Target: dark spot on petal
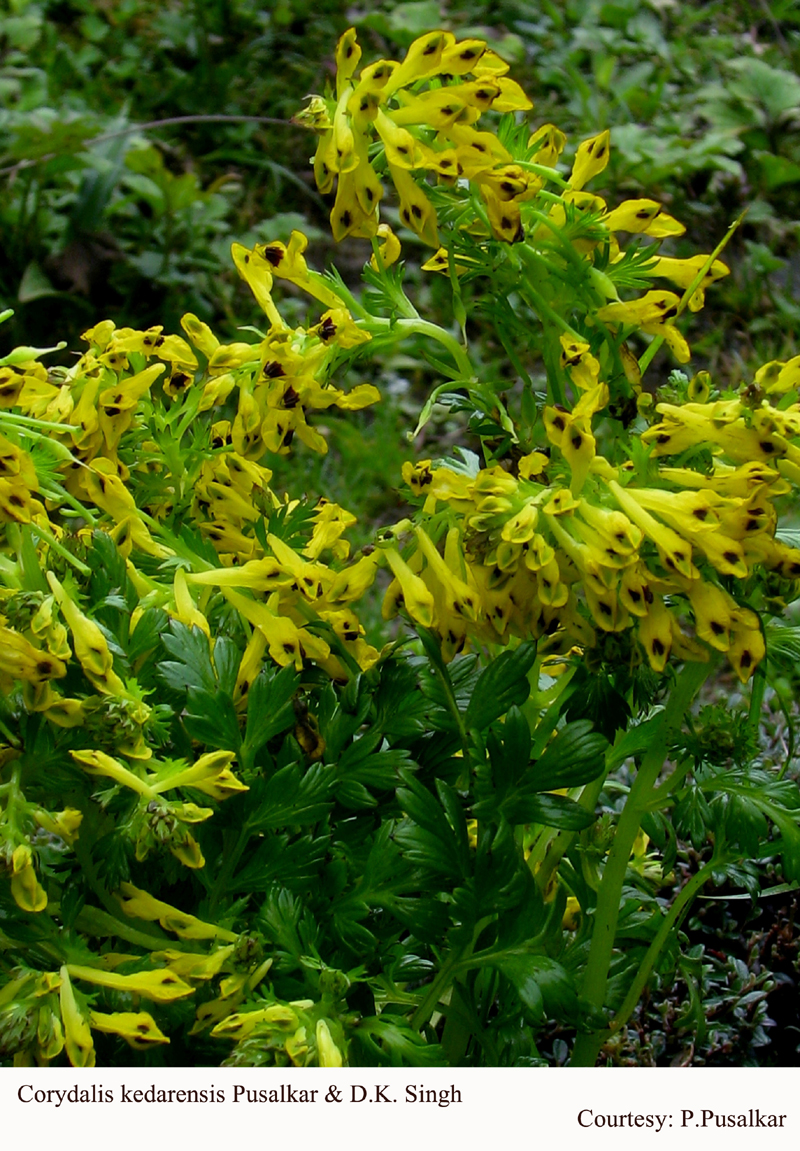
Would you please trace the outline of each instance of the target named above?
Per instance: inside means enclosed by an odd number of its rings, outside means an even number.
[[[269,245],[264,248],[263,252],[264,256],[273,267],[278,267],[282,260],[284,255],[284,253],[282,249],[276,246],[269,246]]]

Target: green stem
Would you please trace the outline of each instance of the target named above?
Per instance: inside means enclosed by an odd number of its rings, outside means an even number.
[[[87,576],[91,575],[91,569],[72,555],[59,541],[57,541],[50,531],[38,524],[31,524],[31,530],[48,544],[50,548],[63,558],[67,562],[83,575]]]
[[[695,694],[709,673],[709,664],[691,662],[685,664],[673,687],[660,724],[654,733],[651,746],[644,757],[619,819],[611,851],[605,866],[599,888],[592,938],[583,985],[583,997],[595,1008],[602,1008],[605,999],[608,974],[614,947],[621,895],[631,852],[644,815],[650,805],[655,784],[665,762],[672,734],[678,730]],[[571,1063],[575,1066],[593,1066],[603,1040],[604,1032],[594,1032],[578,1036]]]
[[[557,172],[553,169],[543,165],[528,161],[518,161],[514,162],[524,170],[529,171],[555,184],[559,187],[565,190],[569,190],[569,183]],[[562,202],[560,197],[556,197],[557,202]]]
[[[465,350],[456,338],[438,325],[422,319],[397,320],[396,326],[404,334],[417,333],[428,336],[443,345],[451,354],[462,377],[467,380],[471,379],[475,374],[473,366],[469,357]]]
[[[766,676],[763,665],[759,665],[754,674],[752,682],[747,724],[751,734],[755,735],[759,728],[766,684]]]
[[[65,489],[59,485],[54,490],[40,482],[39,492],[55,504],[60,502],[66,504],[78,513],[90,527],[94,527],[98,519],[82,504]]]
[[[533,309],[540,318],[546,318],[572,338],[578,342],[581,338],[563,317],[558,314],[531,285],[529,277],[525,275],[523,287],[523,291]]]
[[[550,840],[543,840],[536,844],[528,859],[528,864],[533,871],[541,856],[543,856],[540,866],[534,872],[540,891],[546,892],[552,875],[579,834],[578,832],[561,830]],[[605,782],[606,770],[598,778],[585,786],[577,802],[580,807],[588,811],[593,811]]]
[[[39,433],[46,431],[62,433],[67,432],[78,432],[82,429],[77,425],[47,421],[34,417],[29,417],[6,411],[0,415],[0,427],[7,425],[15,425],[21,427],[31,436],[42,439],[48,438]]]
[[[625,998],[610,1026],[608,1034],[614,1034],[624,1026],[637,1004],[652,971],[659,954],[671,933],[678,925],[697,892],[711,876],[713,871],[720,867],[720,860],[714,857],[710,862],[703,866],[684,886],[675,899],[645,955]]]
[[[426,994],[412,1018],[411,1025],[415,1030],[420,1031],[429,1020],[441,998],[442,994],[450,982],[458,965],[458,961],[452,954],[445,962],[438,974],[432,982]]]
[[[450,1000],[445,1015],[445,1021],[441,1041],[447,1065],[452,1067],[461,1065],[467,1050],[473,1030],[470,1019],[466,991],[459,978],[454,978],[452,985]]]
[[[639,367],[640,375],[643,376],[647,368],[664,342],[664,336],[656,334],[639,360]]]
[[[446,348],[455,362],[459,378],[470,381],[475,375],[474,368],[465,349],[453,335],[435,323],[418,318],[405,318],[393,320],[372,317],[363,327],[372,334],[379,334],[384,337],[394,337],[393,342],[400,342],[410,335],[417,334],[431,338]]]
[[[651,811],[664,806],[669,797],[682,783],[689,772],[695,765],[695,758],[688,755],[675,769],[659,787],[654,789],[652,794]]]
[[[115,915],[91,906],[83,906],[76,919],[76,928],[94,937],[115,936],[137,946],[143,947],[150,951],[162,950],[172,942],[169,936],[156,936],[138,929],[122,921]]]
[[[538,211],[531,212],[531,218],[536,220],[543,226],[548,228],[556,239],[558,249],[566,260],[573,268],[577,274],[579,283],[584,282],[587,276],[589,265],[579,254],[572,243],[564,234],[559,226],[547,215]]]

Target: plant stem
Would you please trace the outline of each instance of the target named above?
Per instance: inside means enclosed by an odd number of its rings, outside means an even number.
[[[695,895],[720,865],[721,861],[717,858],[711,858],[684,886],[676,897],[643,959],[636,976],[609,1028],[609,1034],[614,1034],[624,1026],[636,1006],[661,950],[672,931],[676,928],[683,915],[688,909]]]
[[[458,961],[452,954],[445,962],[437,975],[432,982],[425,996],[414,1014],[411,1022],[414,1029],[420,1031],[430,1018],[438,1003],[444,990],[451,981],[455,970],[458,965]]]
[[[364,327],[366,331],[398,343],[410,335],[417,334],[429,337],[441,344],[449,351],[455,362],[459,378],[471,381],[475,375],[475,370],[465,349],[453,335],[435,323],[418,318],[404,318],[393,320],[371,317]]]
[[[756,735],[760,722],[766,684],[766,675],[761,664],[755,671],[752,682],[747,724],[751,734]]]
[[[31,530],[49,545],[49,547],[84,576],[91,576],[91,569],[71,554],[52,534],[49,530],[38,524],[31,524]]]
[[[542,893],[546,892],[553,874],[579,833],[574,831],[562,831],[542,845],[544,849],[542,863],[535,872],[536,881]],[[606,770],[598,778],[586,785],[577,801],[580,807],[586,810],[593,810],[605,783]],[[543,853],[538,842],[528,859],[529,866],[538,862],[538,855]]]
[[[592,938],[583,986],[583,997],[595,1008],[602,1008],[605,999],[608,974],[613,952],[622,890],[630,856],[642,819],[650,804],[655,784],[666,759],[672,733],[678,730],[695,694],[709,673],[709,664],[690,662],[685,664],[673,687],[660,724],[654,733],[652,745],[644,757],[619,819],[611,851],[605,866],[599,889]],[[593,1066],[604,1037],[604,1032],[594,1032],[578,1036],[571,1062],[572,1066]]]

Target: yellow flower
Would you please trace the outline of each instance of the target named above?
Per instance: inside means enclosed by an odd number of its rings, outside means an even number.
[[[61,966],[60,974],[59,1000],[67,1055],[71,1064],[76,1067],[95,1067],[96,1058],[87,1014],[78,1005],[70,979],[69,966]]]
[[[208,980],[217,975],[236,950],[233,943],[206,954],[195,952],[184,952],[174,949],[152,952],[151,957],[154,963],[162,963],[179,976],[195,980]]]
[[[169,1038],[161,1032],[151,1015],[146,1012],[125,1012],[105,1013],[91,1011],[89,1016],[91,1028],[106,1033],[117,1034],[123,1038],[136,1050],[146,1050],[155,1045],[169,1043]]]
[[[51,654],[36,647],[22,635],[13,629],[0,625],[0,676],[6,676],[12,679],[21,679],[37,685],[47,682],[51,679],[64,677],[67,672],[66,664]]]
[[[113,670],[113,659],[105,637],[96,623],[82,613],[52,572],[47,571],[47,580],[71,632],[76,656],[88,678],[97,691],[103,694],[125,694],[125,687],[122,681]]]
[[[378,225],[376,234],[379,242],[376,256],[375,252],[370,259],[370,266],[376,271],[380,271],[381,267],[386,268],[395,263],[401,254],[401,247],[400,242],[388,224],[383,223]]]
[[[59,813],[50,813],[40,809],[34,812],[34,817],[37,823],[48,833],[63,839],[65,843],[71,846],[78,837],[78,830],[83,819],[83,813],[75,808],[68,807]]]
[[[288,617],[278,615],[267,605],[247,599],[231,589],[223,588],[223,594],[242,616],[261,631],[268,643],[270,655],[281,667],[293,663],[298,671],[302,669],[304,656],[319,662],[323,662],[330,657],[330,647],[326,642],[303,627],[299,627]]]
[[[129,788],[147,799],[156,799],[157,791],[150,783],[143,780],[127,768],[118,760],[100,750],[71,750],[70,755],[89,775],[101,775],[112,779],[115,783]]]
[[[257,245],[254,250],[257,255],[264,258],[271,268],[273,275],[288,280],[304,290],[328,307],[335,308],[342,306],[342,300],[323,280],[317,273],[310,273],[303,254],[308,244],[307,238],[298,231],[293,231],[288,246],[278,241],[273,241],[265,245]]]
[[[33,854],[29,846],[20,843],[13,852],[11,862],[11,893],[18,906],[23,910],[35,913],[43,911],[47,905],[47,894],[39,883],[33,863]]]
[[[233,1039],[237,1041],[247,1037],[260,1025],[265,1024],[272,1028],[294,1032],[298,1026],[298,1018],[296,1012],[287,1004],[273,1004],[268,1007],[243,1013],[232,1014],[215,1026],[211,1033],[213,1037]]]
[[[160,779],[154,785],[154,789],[159,792],[179,787],[190,787],[201,791],[219,801],[248,790],[248,787],[235,777],[230,769],[230,763],[235,757],[234,752],[222,751],[212,751],[203,755],[192,765]]]
[[[649,275],[664,277],[684,289],[688,289],[707,262],[707,256],[699,255],[688,259],[677,259],[658,256],[643,270]],[[715,260],[705,274],[700,284],[689,300],[690,311],[698,311],[703,307],[706,287],[717,280],[729,274],[730,270],[721,260]]]
[[[578,148],[569,181],[570,187],[573,191],[580,191],[588,181],[605,169],[608,163],[610,144],[610,132],[606,130],[598,135],[582,142]]]
[[[566,143],[566,137],[564,133],[553,125],[548,123],[536,130],[529,138],[527,146],[531,159],[542,166],[554,168],[561,154]]]
[[[432,627],[434,616],[434,598],[422,579],[412,571],[394,546],[388,546],[383,552],[395,578],[397,588],[395,601],[388,597],[395,585],[390,586],[383,606],[384,618],[389,618],[390,613],[402,604],[412,618],[423,627]]]
[[[342,1050],[334,1043],[327,1020],[319,1019],[316,1025],[316,1041],[318,1057],[318,1066],[323,1067],[330,1067],[339,1068],[343,1066]]]
[[[165,1003],[194,994],[194,989],[169,970],[144,971],[127,975],[82,965],[69,964],[61,968],[62,978],[65,971],[70,977],[117,991],[140,995],[155,1002]]]
[[[239,938],[236,934],[212,924],[206,923],[191,915],[185,913],[127,882],[123,882],[120,886],[122,911],[127,915],[149,921],[157,920],[164,929],[173,933],[184,939],[199,940],[218,939],[228,942],[234,942]]]
[[[599,309],[595,313],[598,319],[614,324],[633,324],[644,333],[662,336],[679,362],[684,363],[689,360],[690,354],[688,344],[673,322],[681,299],[674,293],[654,290],[648,292],[642,297],[634,301],[613,303]]]
[[[647,234],[655,238],[683,235],[685,227],[664,211],[663,207],[655,201],[648,199],[627,200],[605,215],[602,221],[611,232],[622,231]]]

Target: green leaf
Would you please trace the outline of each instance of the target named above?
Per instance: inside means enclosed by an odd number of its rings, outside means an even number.
[[[469,864],[465,856],[462,837],[456,834],[440,804],[426,788],[411,776],[405,775],[404,779],[407,786],[397,790],[397,800],[408,818],[400,823],[395,832],[395,838],[409,862],[416,863],[456,879],[465,877]]]
[[[256,833],[270,829],[282,829],[292,825],[306,825],[315,823],[322,819],[331,807],[334,781],[330,767],[317,763],[311,765],[304,773],[297,763],[290,763],[273,774],[268,781],[259,780],[251,786],[250,797],[253,813],[249,822],[252,831]]]
[[[443,1050],[437,1043],[428,1043],[424,1036],[412,1030],[402,1017],[385,1012],[379,1017],[363,1017],[352,1033],[351,1044],[362,1049],[362,1055],[357,1064],[363,1066],[380,1066],[443,1067]]]
[[[332,688],[327,688],[317,695],[319,710],[318,719],[320,730],[326,745],[325,761],[338,762],[347,744],[361,728],[370,710],[371,700],[369,693],[365,692],[358,700],[355,708],[351,712],[341,705]]]
[[[613,770],[630,757],[644,754],[648,751],[659,734],[663,721],[663,711],[659,711],[657,714],[627,731],[624,736],[609,749],[608,756],[609,769]]]
[[[377,806],[377,801],[363,784],[354,779],[338,781],[335,788],[335,795],[338,802],[350,809],[359,810]]]
[[[238,754],[241,746],[241,739],[238,716],[231,697],[227,692],[217,691],[210,692],[202,689],[190,688],[188,693],[187,708],[183,721],[187,731],[192,738],[204,743],[207,747],[232,751]]]
[[[172,661],[163,661],[159,663],[159,672],[167,684],[176,690],[184,692],[190,687],[212,691],[217,687],[217,681],[211,659],[208,636],[196,625],[190,628],[176,620],[172,619],[169,624],[169,632],[162,633],[162,642],[169,653],[176,658]]]
[[[511,824],[536,823],[563,830],[581,830],[589,826],[595,821],[596,815],[580,806],[574,801],[565,796],[543,794],[539,795],[517,795],[502,805],[503,813]]]
[[[763,182],[766,188],[771,191],[779,187],[800,182],[800,165],[795,162],[767,151],[758,153],[756,157],[761,168]]]
[[[568,724],[560,730],[535,765],[531,772],[537,791],[547,791],[584,784],[598,777],[605,769],[605,754],[609,745],[606,737],[594,731],[591,720],[584,719]]]
[[[727,86],[728,90],[745,101],[764,108],[771,122],[779,122],[786,114],[800,109],[800,80],[793,72],[773,67],[763,60],[750,56],[743,56],[727,62],[727,67],[737,75]]]
[[[711,812],[708,803],[700,790],[695,787],[690,787],[677,803],[673,815],[673,821],[677,834],[683,838],[691,840],[693,846],[697,851],[705,844],[708,834],[708,828],[712,820]]]
[[[527,677],[536,657],[536,643],[528,640],[512,651],[503,652],[481,674],[474,689],[465,717],[466,727],[483,730],[491,723],[505,714],[511,706],[524,704],[530,693],[530,685]]]
[[[369,747],[374,746],[373,731],[354,743],[341,756],[336,767],[338,777],[356,781],[365,785],[387,790],[397,785],[400,771],[414,769],[416,765],[408,752],[400,748],[387,748],[379,751],[371,752]],[[377,731],[379,739],[382,734]]]
[[[525,773],[530,762],[531,748],[531,733],[527,719],[515,704],[508,711],[503,728],[503,745],[504,757],[512,773],[517,778]]]
[[[213,663],[217,681],[221,690],[232,695],[235,687],[240,661],[240,652],[236,644],[228,636],[220,635],[216,637],[213,653]]]
[[[541,1022],[549,1016],[560,1020],[575,1018],[579,1008],[577,994],[569,976],[563,967],[553,959],[541,954],[533,954],[521,948],[514,952],[508,952],[489,961],[512,983],[522,1003],[535,1022]]]
[[[57,296],[61,294],[55,287],[36,261],[30,261],[26,267],[22,275],[18,289],[17,295],[19,302],[24,303],[50,296]]]
[[[254,850],[247,855],[245,864],[230,883],[230,891],[235,894],[257,891],[265,891],[277,881],[287,888],[304,888],[318,878],[329,844],[329,836],[316,837],[306,835],[292,841],[287,834],[267,834],[260,840]]]
[[[740,795],[729,795],[725,815],[725,833],[727,838],[738,846],[744,854],[750,857],[757,857],[761,843],[767,840],[768,826],[764,812],[748,797]]]
[[[252,759],[264,745],[277,735],[294,725],[295,715],[292,701],[298,687],[298,677],[292,665],[288,665],[272,676],[266,671],[262,671],[249,688],[245,736],[241,754]]]
[[[168,626],[169,618],[166,612],[159,608],[146,608],[139,618],[135,629],[128,642],[126,652],[127,658],[132,664],[148,654],[156,650],[159,644],[159,638]]]

